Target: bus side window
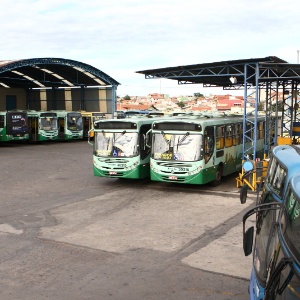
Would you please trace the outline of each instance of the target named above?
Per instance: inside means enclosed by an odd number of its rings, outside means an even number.
[[[264,137],[264,122],[259,122],[258,127],[258,139],[263,139]]]
[[[216,136],[217,134],[216,141],[216,150],[219,150],[224,148],[224,138],[225,140],[224,133],[224,126],[217,126],[216,129]]]
[[[5,120],[4,116],[0,116],[0,128],[4,128],[5,126],[5,125],[4,118]]]
[[[241,142],[242,128],[242,124],[238,123],[239,124],[234,124],[233,127],[233,145],[235,146],[240,144]]]
[[[284,187],[286,176],[286,172],[278,163],[273,180],[272,185],[277,195],[278,194],[282,199]]]
[[[227,147],[231,147],[233,144],[233,129],[232,131],[233,126],[231,125],[226,125],[226,135],[225,146]]]
[[[246,138],[246,142],[252,141],[253,139],[254,132],[253,131],[253,124],[249,122],[247,122],[246,126],[246,130],[245,134]]]
[[[210,126],[211,127],[206,127],[205,131],[204,132],[204,153],[205,163],[207,163],[209,161],[213,154],[214,150],[214,127]]]

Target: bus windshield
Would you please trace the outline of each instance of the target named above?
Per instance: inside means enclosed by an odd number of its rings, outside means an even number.
[[[300,200],[290,188],[286,200],[286,214],[282,214],[280,230],[284,231],[282,233],[285,241],[299,263],[300,263],[300,217],[299,219],[300,213]]]
[[[163,133],[154,133],[153,138],[152,157],[155,159],[169,160],[184,161],[196,161],[200,159],[202,143],[202,135],[192,135],[188,132],[180,134],[167,134]]]
[[[69,114],[68,113],[67,124],[67,128],[70,130],[82,130],[83,128],[82,117],[81,115]]]
[[[130,157],[138,155],[138,146],[137,148],[138,140],[138,132],[125,132],[127,131],[119,132],[106,132],[95,132],[95,156],[116,157]]]
[[[43,117],[45,118],[41,118],[41,123],[40,125],[42,130],[48,131],[49,130],[57,130],[58,128],[57,122],[57,118]]]
[[[274,248],[277,241],[277,237],[275,233],[277,226],[277,221],[278,211],[270,209],[266,211],[258,213],[257,217],[257,221],[256,240],[254,257],[253,262],[255,269],[257,273],[257,277],[259,278],[261,283],[265,283],[267,278],[268,267],[272,256],[274,252]],[[264,195],[261,203],[271,203],[275,201],[271,192]]]
[[[266,297],[263,299],[283,299],[300,299],[300,285],[299,270],[296,266],[299,266],[300,240],[300,202],[298,193],[296,193],[290,188],[287,193],[286,201],[286,205],[282,207],[280,214],[278,227],[280,234],[283,239],[279,239],[280,243],[280,247],[277,247],[278,251],[274,252],[273,261],[269,277],[269,281],[267,285],[265,293]]]

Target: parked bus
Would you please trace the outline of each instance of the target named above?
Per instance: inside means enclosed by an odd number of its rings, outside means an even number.
[[[146,110],[124,110],[122,111],[116,111],[117,115],[117,117],[118,119],[129,118],[136,116],[146,115],[150,112]]]
[[[149,177],[150,148],[146,146],[145,140],[146,134],[151,128],[151,125],[156,118],[138,117],[133,117],[126,119],[110,119],[97,121],[94,125],[94,143],[88,142],[94,146],[93,155],[93,168],[95,176],[115,178],[127,178],[136,179]]]
[[[300,258],[299,253],[299,230],[293,224],[288,222],[290,209],[291,205],[297,208],[298,218],[300,211],[299,201],[300,193],[300,146],[290,145],[283,145],[274,147],[270,155],[270,161],[263,189],[261,195],[258,195],[257,206],[246,213],[243,218],[244,239],[244,252],[246,256],[252,254],[254,230],[253,225],[245,232],[245,224],[247,219],[254,214],[256,214],[256,232],[254,241],[253,264],[251,272],[249,289],[250,299],[260,300],[263,299],[300,299],[299,282],[299,277],[296,290],[298,291],[298,297],[290,297],[276,296],[277,286],[273,291],[274,283],[279,284],[271,279],[276,275],[278,280],[281,275],[276,268],[279,256],[291,257],[291,251],[297,250],[294,254],[298,256],[297,267],[299,276],[299,265]],[[286,233],[288,235],[290,245],[287,247],[281,244],[286,242]],[[283,227],[279,225],[282,220],[284,220]],[[287,295],[286,290],[282,295]],[[293,198],[293,204],[289,203]],[[300,224],[300,220],[297,219],[297,223]],[[252,171],[250,167],[248,172]],[[292,234],[296,234],[293,238]],[[271,298],[270,293],[273,295]]]
[[[106,119],[105,113],[99,112],[92,112],[80,111],[81,115],[82,115],[83,125],[83,138],[88,138],[88,134],[90,130],[94,128],[94,122],[95,122],[102,119]]]
[[[29,136],[29,132],[27,112],[25,111],[21,111],[15,110],[17,111],[10,111],[0,112],[0,142],[14,141],[21,140],[28,140]]]
[[[164,112],[158,111],[150,111],[146,114],[149,116],[156,117],[161,116],[161,117],[165,115]]]
[[[58,121],[57,114],[53,112],[41,111],[27,111],[28,119],[29,131],[30,129],[29,136],[29,140],[34,141],[38,141],[57,140],[58,138]]]
[[[228,175],[241,169],[242,163],[242,148],[243,120],[242,116],[230,116],[222,115],[222,117],[210,115],[188,116],[158,120],[152,123],[152,140],[150,164],[150,168],[151,180],[157,181],[172,182],[187,184],[202,184],[209,183],[216,185],[220,183],[222,176]],[[259,124],[258,124],[256,157],[263,157],[264,147],[264,117],[259,117]],[[250,129],[253,124],[247,124],[247,129]]]
[[[59,129],[58,138],[61,140],[65,140],[82,139],[83,137],[83,127],[82,116],[80,112],[72,111],[58,110],[54,110],[50,112],[54,112],[57,114],[58,120],[58,131]]]

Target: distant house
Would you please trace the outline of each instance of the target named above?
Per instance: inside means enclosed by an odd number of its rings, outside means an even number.
[[[117,110],[148,110],[149,106],[148,104],[134,104],[130,103],[132,104],[126,103],[118,103],[117,106]]]
[[[244,103],[243,97],[241,96],[235,97],[237,96],[227,95],[217,95],[216,98],[217,98],[217,102],[216,107],[218,111],[224,111],[231,110],[232,107],[243,107]]]
[[[153,99],[156,100],[161,99],[165,99],[165,95],[163,94],[155,93],[151,93],[153,94],[149,94],[148,97]]]
[[[203,105],[201,106],[195,106],[190,109],[193,111],[210,111],[213,109],[209,106]]]
[[[118,97],[117,104],[117,110],[147,110],[151,109],[151,106],[158,110],[167,111],[171,111],[178,108],[178,103],[183,101],[184,105],[184,110],[201,111],[209,111],[213,110],[226,111],[234,109],[243,109],[244,103],[243,96],[223,95],[212,95],[208,97],[196,98],[191,96],[189,97],[185,97],[181,96],[177,97],[169,97],[168,95],[157,93],[153,93],[146,96],[131,96],[129,100],[122,99]],[[251,105],[252,99],[249,98],[247,102]],[[253,99],[253,103],[255,103],[255,99]]]

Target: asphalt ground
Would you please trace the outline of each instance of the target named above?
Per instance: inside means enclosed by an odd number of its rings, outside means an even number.
[[[0,299],[58,299],[121,299],[125,300],[146,299],[209,299],[220,300],[234,299],[249,300],[248,289],[252,256],[245,257],[242,248],[242,216],[256,201],[255,195],[249,195],[246,205],[240,204],[238,190],[235,186],[235,174],[225,178],[222,184],[215,188],[208,185],[197,186],[152,182],[148,180],[126,180],[95,177],[92,170],[92,147],[85,141],[0,145],[0,201],[1,205],[0,224]]]

